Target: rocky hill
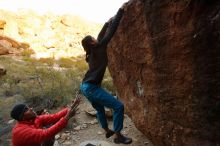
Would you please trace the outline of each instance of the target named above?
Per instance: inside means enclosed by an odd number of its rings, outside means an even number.
[[[30,10],[21,10],[16,13],[11,12],[3,10],[0,10],[0,55],[7,54],[18,54],[25,50],[30,49],[36,54],[32,57],[40,58],[44,58],[51,57],[56,58],[77,56],[82,54],[83,50],[81,46],[81,40],[85,35],[90,34],[96,36],[102,24],[97,24],[84,20],[79,17],[71,15],[55,15],[51,13],[48,13],[44,15],[40,15]]]

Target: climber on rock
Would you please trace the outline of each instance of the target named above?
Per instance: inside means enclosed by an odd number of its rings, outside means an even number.
[[[121,134],[121,130],[123,129],[124,111],[124,106],[122,102],[118,100],[102,88],[101,89],[101,84],[108,62],[107,53],[106,49],[109,42],[113,36],[119,24],[125,10],[127,6],[127,2],[118,10],[117,14],[106,22],[98,35],[97,40],[93,37],[89,35],[82,39],[82,45],[86,53],[86,62],[88,63],[89,69],[85,75],[80,88],[84,96],[88,99],[92,106],[96,109],[97,113],[97,117],[101,127],[105,130],[106,134],[106,139],[114,135],[114,142],[118,144],[122,143],[124,144],[128,144],[132,143],[132,139]],[[105,113],[104,107],[109,107],[107,108],[113,109],[113,130],[109,129]]]

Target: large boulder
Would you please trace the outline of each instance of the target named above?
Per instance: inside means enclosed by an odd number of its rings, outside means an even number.
[[[220,145],[220,68],[220,1],[216,0],[184,0],[180,1],[166,0],[132,0],[121,21],[117,31],[108,46],[109,68],[120,99],[124,102],[126,111],[134,122],[137,128],[141,131],[157,146],[207,146]]]

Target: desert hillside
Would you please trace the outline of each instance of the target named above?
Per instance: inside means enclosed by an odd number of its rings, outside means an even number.
[[[16,13],[11,12],[3,10],[0,10],[0,54],[17,54],[27,49],[31,49],[35,54],[31,56],[38,58],[45,58],[50,57],[54,58],[67,57],[71,57],[81,55],[83,52],[80,41],[85,35],[90,34],[96,36],[102,24],[97,24],[84,20],[80,17],[66,14],[67,15],[57,15],[50,13],[44,15],[40,15],[34,11],[21,9]]]

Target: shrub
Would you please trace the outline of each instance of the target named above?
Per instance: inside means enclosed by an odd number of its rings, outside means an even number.
[[[55,60],[53,58],[40,58],[38,61],[41,63],[48,64],[46,65],[53,66],[55,62]]]
[[[72,59],[68,58],[60,58],[57,62],[57,64],[61,67],[68,68],[72,68],[74,64],[74,61]]]
[[[72,68],[60,68],[56,69],[50,65],[56,61],[49,59],[42,59],[38,61],[34,59],[25,59],[26,61],[18,60],[14,60],[10,58],[4,57],[0,57],[0,60],[7,70],[7,74],[0,79],[0,102],[7,98],[11,98],[15,96],[19,96],[23,100],[30,105],[34,107],[40,107],[50,109],[65,105],[71,101],[74,97],[77,90],[78,91],[81,82],[87,69],[87,65],[83,57],[67,59],[62,59],[62,61],[68,64],[72,64]],[[103,83],[103,87],[113,93],[115,91],[114,87],[112,83],[112,79],[107,69]]]
[[[29,57],[35,52],[31,49],[24,49],[21,53],[22,56],[27,57]]]

